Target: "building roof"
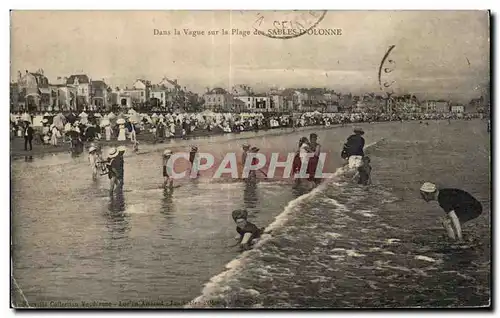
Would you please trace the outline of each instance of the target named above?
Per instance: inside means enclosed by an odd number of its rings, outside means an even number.
[[[151,86],[151,81],[142,79],[138,79],[136,80],[142,83],[146,86]]]
[[[87,75],[83,74],[79,74],[77,75],[72,75],[67,79],[66,84],[70,84],[70,85],[74,84],[75,80],[75,78],[78,78],[78,82],[81,84],[86,84],[90,83],[90,81]]]
[[[108,86],[105,82],[100,80],[95,80],[97,81],[91,81],[91,83],[92,87],[97,88],[106,89]]]
[[[165,84],[167,83],[178,89],[182,88],[181,87],[178,83],[176,79],[172,80],[168,79],[167,77],[163,77],[160,83],[163,85],[160,85],[166,88]]]
[[[35,78],[37,85],[37,86],[42,87],[48,87],[49,85],[48,80],[43,74],[39,73],[30,72],[29,74],[33,76]]]
[[[215,88],[211,90],[210,90],[208,94],[227,94],[227,91],[222,88]]]

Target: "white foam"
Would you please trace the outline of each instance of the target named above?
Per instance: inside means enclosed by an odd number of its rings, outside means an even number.
[[[337,239],[343,235],[337,233],[331,232],[326,232],[325,235],[328,236],[328,237],[333,239]]]
[[[386,241],[388,244],[399,243],[400,241],[401,240],[394,238],[390,238],[392,239],[387,239]]]
[[[332,249],[333,252],[346,251],[346,249],[342,248],[336,248]]]
[[[366,255],[358,253],[354,250],[346,250],[347,255],[351,257],[362,257],[366,256]]]
[[[374,217],[374,213],[373,215],[370,210],[358,210],[353,213],[357,214],[362,215],[362,216],[372,218],[370,217]]]
[[[147,206],[145,204],[141,203],[140,204],[136,204],[127,206],[124,212],[124,213],[131,214],[142,214],[146,213]]]
[[[426,256],[422,255],[418,255],[414,257],[416,258],[414,259],[421,260],[429,262],[440,262],[440,260],[437,260],[433,258]]]
[[[274,222],[272,222],[267,228],[266,226],[265,232],[269,232],[284,225],[288,220],[289,215],[294,211],[294,208],[304,201],[314,196],[325,189],[328,184],[326,181],[308,193],[301,196],[289,202],[285,208],[283,212],[276,217]],[[334,174],[334,176],[340,176],[344,171],[344,167],[340,167],[342,168],[338,168]],[[332,199],[337,204],[339,203]]]
[[[230,262],[225,266],[227,270],[219,274],[212,277],[205,285],[200,296],[197,297],[186,305],[183,307],[187,308],[191,308],[199,306],[199,304],[206,304],[205,299],[218,296],[223,290],[222,283],[229,280],[234,275],[241,270],[250,253],[255,253],[256,249],[272,238],[272,235],[264,235],[259,241],[252,250],[244,252],[238,257]],[[270,232],[285,225],[289,219],[289,217],[298,205],[308,199],[313,197],[325,189],[330,184],[338,180],[338,177],[343,175],[348,169],[348,168],[344,166],[337,169],[333,175],[333,178],[321,184],[308,193],[305,194],[289,202],[282,213],[278,215],[272,223],[267,226],[264,232]],[[350,256],[357,257],[361,257],[366,255],[359,254],[352,250],[346,252]],[[384,139],[379,139],[381,140],[369,144],[365,146],[365,149],[371,147]],[[335,200],[331,199],[339,207],[347,208]],[[334,251],[338,249],[333,249]]]

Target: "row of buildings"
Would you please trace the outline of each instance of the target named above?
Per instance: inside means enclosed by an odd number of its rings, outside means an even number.
[[[41,69],[34,72],[25,71],[25,73],[18,72],[17,81],[10,83],[10,102],[12,111],[58,111],[107,110],[113,107],[133,107],[140,108],[144,107],[173,110],[183,110],[194,104],[201,103],[200,97],[180,86],[176,79],[172,80],[165,77],[157,84],[152,84],[149,80],[138,79],[129,87],[121,88],[117,87],[113,88],[106,84],[104,80],[95,80],[84,74],[76,74],[65,77],[58,77],[56,83],[50,83]]]
[[[483,97],[471,100],[468,105],[461,104],[443,100],[431,100],[419,101],[417,97],[409,94],[387,98],[372,93],[360,95],[342,94],[331,90],[319,88],[285,89],[273,89],[266,93],[259,94],[254,92],[250,87],[243,85],[236,85],[230,92],[222,88],[216,88],[209,90],[203,95],[205,108],[214,111],[222,111],[227,112],[231,111],[240,112],[246,111],[255,112],[291,112],[295,111],[302,112],[314,111],[327,112],[405,112],[409,113],[432,112],[449,112],[462,113],[467,110],[471,112],[484,111],[484,101]]]
[[[114,107],[132,107],[145,110],[198,111],[205,109],[218,112],[306,112],[310,111],[331,112],[406,112],[414,113],[423,112],[484,112],[485,101],[482,97],[471,100],[468,105],[458,104],[443,100],[431,100],[419,101],[417,97],[410,94],[386,98],[372,93],[360,95],[343,94],[324,88],[272,89],[264,93],[255,93],[251,87],[244,85],[236,85],[229,91],[220,87],[206,90],[202,97],[189,91],[175,80],[165,77],[157,84],[152,84],[150,80],[138,79],[129,87],[121,88],[112,88],[102,80],[94,80],[85,74],[77,74],[58,78],[56,83],[50,83],[41,69],[35,72],[18,73],[17,81],[10,84],[10,93],[11,111],[57,111],[108,110]]]

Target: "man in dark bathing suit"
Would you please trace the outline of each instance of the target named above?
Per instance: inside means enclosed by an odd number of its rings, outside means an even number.
[[[245,210],[234,210],[232,214],[233,219],[237,226],[236,230],[240,236],[238,243],[242,250],[247,250],[253,245],[252,241],[260,237],[264,229],[259,229],[256,225],[252,223],[247,220],[248,212]]]
[[[420,189],[421,197],[427,202],[437,200],[440,206],[446,213],[446,217],[442,219],[442,223],[447,232],[448,236],[453,240],[457,239],[461,242],[463,240],[461,228],[461,224],[465,223],[478,217],[482,214],[482,204],[470,194],[463,190],[450,188],[448,189],[438,189],[433,183],[425,182]]]

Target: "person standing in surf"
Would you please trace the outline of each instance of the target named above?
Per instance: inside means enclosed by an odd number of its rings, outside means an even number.
[[[426,182],[421,186],[420,191],[421,196],[426,202],[433,201],[437,201],[446,214],[446,217],[442,218],[442,223],[450,239],[462,241],[463,239],[461,227],[461,224],[465,223],[478,217],[482,214],[482,206],[480,202],[470,194],[463,190],[451,188],[446,188],[438,189],[434,183]]]
[[[191,166],[191,170],[192,172],[194,168],[197,173],[196,176],[197,177],[200,175],[199,172],[197,165],[198,164],[197,157],[198,147],[196,146],[191,146],[190,152],[189,155],[189,159]]]
[[[371,183],[371,174],[372,168],[370,164],[370,159],[368,156],[364,156],[362,160],[362,164],[361,166],[357,168],[357,172],[353,178],[353,180],[357,181],[358,184],[363,185],[370,185]]]
[[[246,162],[247,157],[250,150],[250,146],[248,143],[244,143],[242,146],[243,153],[242,154],[242,174],[242,179],[245,180],[248,178],[245,178],[244,174]]]
[[[308,152],[310,151],[309,146],[309,142],[307,138],[306,137],[302,137],[299,141],[299,145],[293,162],[292,169],[292,175],[295,177],[296,174],[299,174],[303,163],[304,162]],[[299,185],[301,183],[301,179],[300,176],[295,178],[295,187]]]
[[[354,134],[348,137],[346,142],[344,145],[341,156],[345,159],[348,159],[348,167],[351,169],[356,169],[362,165],[362,159],[364,155],[364,151],[365,141],[362,135],[364,135],[364,131],[360,128],[354,128]]]
[[[163,189],[166,190],[172,190],[173,188],[173,179],[171,179],[168,173],[168,168],[167,170],[169,159],[171,158],[172,152],[170,149],[166,149],[163,153],[162,157],[163,169],[163,178],[164,176]]]
[[[119,154],[116,148],[112,147],[109,151],[107,162],[108,177],[110,181],[110,185],[109,194],[112,197],[115,191],[122,188],[120,184],[123,176],[123,171],[121,170],[121,166],[117,158]]]
[[[102,160],[100,153],[97,147],[93,145],[89,148],[89,151],[88,157],[92,172],[92,179],[95,180],[97,179],[99,167]]]
[[[316,133],[312,133],[310,134],[309,143],[309,152],[313,153],[313,157],[309,159],[307,172],[309,175],[309,181],[313,181],[316,185],[320,183],[322,179],[316,177],[315,175],[318,163],[319,163],[319,157],[321,149],[320,145],[317,141],[317,135]]]
[[[124,146],[120,146],[117,148],[118,154],[117,160],[120,168],[121,173],[120,180],[120,190],[123,190],[124,182],[124,155],[126,151],[126,147]]]
[[[249,172],[247,181],[254,182],[256,182],[257,176],[257,175],[255,170],[250,170]],[[258,153],[260,149],[258,147],[252,146],[248,152],[249,153]],[[258,160],[255,156],[253,159],[252,157],[251,165],[254,166],[258,164]],[[246,161],[246,158],[245,159]]]

